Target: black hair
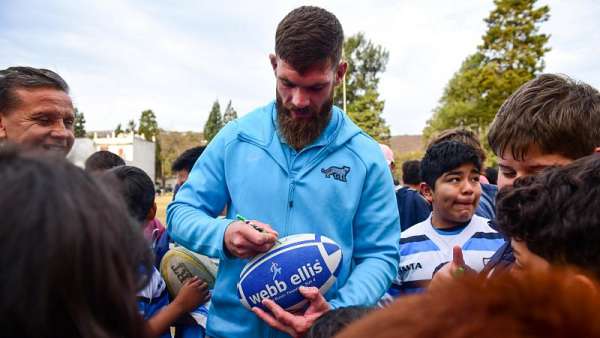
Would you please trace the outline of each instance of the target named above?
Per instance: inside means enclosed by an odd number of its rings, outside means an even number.
[[[136,167],[130,166],[120,166],[108,170],[104,176],[109,181],[113,176],[119,181],[120,185],[119,189],[132,217],[141,224],[145,223],[147,216],[155,201],[155,190],[154,185],[150,177],[142,170]]]
[[[100,171],[107,170],[119,166],[123,166],[127,163],[119,156],[109,151],[102,150],[94,153],[85,161],[85,170],[89,172]]]
[[[139,228],[133,224],[120,198],[116,198],[92,176],[60,157],[52,157],[48,154],[21,152],[14,146],[2,146],[0,150],[0,223],[0,321],[1,335],[10,337],[144,337],[144,327],[136,303],[136,293],[148,280],[148,274],[142,271],[152,271],[152,256]]]
[[[199,147],[194,147],[186,150],[174,161],[171,168],[173,172],[185,170],[190,173],[194,165],[197,160],[203,152],[206,146],[197,146]]]
[[[428,184],[431,189],[435,191],[435,181],[445,173],[457,168],[464,164],[470,163],[474,165],[478,171],[481,166],[481,160],[476,150],[471,146],[460,142],[452,141],[444,141],[439,143],[435,144],[428,148],[421,162],[421,180]]]
[[[420,160],[412,160],[403,162],[402,167],[402,180],[404,184],[409,184],[413,185],[421,183],[420,168]]]
[[[487,167],[485,170],[485,175],[488,180],[490,184],[497,185],[498,171],[498,169],[493,167]]]
[[[513,187],[504,188],[497,194],[496,209],[497,222],[501,232],[507,236],[524,242],[529,250],[553,264],[568,264],[592,272],[596,277],[600,277],[600,209],[594,205],[600,199],[600,155],[594,154],[575,161],[565,166],[548,168],[536,176],[527,176],[515,180]]]
[[[19,98],[13,91],[20,88],[32,89],[30,88],[53,88],[64,92],[68,94],[69,88],[66,82],[56,73],[47,69],[41,69],[30,67],[17,66],[19,67],[10,67],[0,71],[0,114],[4,114],[16,107],[19,103]]]
[[[305,338],[329,338],[333,337],[351,323],[363,317],[373,310],[372,308],[359,306],[353,306],[349,307],[344,307],[329,311],[322,316],[315,322],[306,335]]]

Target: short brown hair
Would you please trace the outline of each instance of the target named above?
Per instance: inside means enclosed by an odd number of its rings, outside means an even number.
[[[439,134],[433,138],[432,138],[427,147],[428,148],[436,144],[446,141],[454,141],[469,145],[474,148],[477,154],[480,158],[482,165],[483,165],[486,159],[486,156],[481,144],[476,134],[468,129],[460,128],[451,128],[443,131]]]
[[[600,308],[600,293],[593,287],[578,285],[574,276],[576,271],[552,269],[542,273],[525,275],[521,278],[508,274],[504,274],[497,278],[487,279],[483,276],[468,276],[450,281],[424,293],[401,298],[385,309],[378,310],[349,326],[335,338],[367,337],[374,338],[436,338],[440,337],[453,338],[494,338],[577,337],[596,338],[600,337],[600,322],[598,318],[598,308]]]
[[[301,73],[305,71],[312,65],[326,61],[328,59],[333,67],[337,66],[341,58],[344,36],[342,27],[336,16],[322,8],[311,6],[303,6],[293,10],[278,24],[275,41],[275,51],[277,56],[289,64],[296,70]]]
[[[19,66],[20,67],[10,67],[0,71],[0,114],[5,114],[19,104],[19,98],[14,92],[15,89],[24,88],[53,88],[68,93],[69,88],[65,80],[56,73],[50,70]]]
[[[591,154],[600,144],[600,93],[592,87],[584,83],[575,81],[564,75],[548,74],[543,74],[524,84],[503,103],[491,125],[488,135],[488,140],[492,150],[501,157],[508,149],[516,160],[522,160],[531,145],[537,145],[543,154],[559,154],[571,159],[576,159]]]

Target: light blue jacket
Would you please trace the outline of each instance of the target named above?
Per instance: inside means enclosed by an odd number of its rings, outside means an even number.
[[[317,233],[335,240],[343,250],[343,264],[336,282],[325,296],[333,308],[357,305],[371,305],[376,303],[398,273],[400,227],[392,177],[378,144],[363,132],[338,108],[334,107],[330,123],[314,143],[297,153],[281,142],[276,130],[276,109],[274,102],[227,124],[212,141],[195,164],[188,178],[167,210],[168,230],[175,241],[196,252],[221,259],[208,319],[207,337],[273,337],[286,335],[270,328],[251,312],[243,308],[238,298],[236,286],[241,271],[247,260],[232,257],[224,250],[223,241],[225,230],[238,213],[249,219],[255,219],[271,225],[281,237],[299,233]],[[225,219],[216,218],[227,204],[228,210]]]

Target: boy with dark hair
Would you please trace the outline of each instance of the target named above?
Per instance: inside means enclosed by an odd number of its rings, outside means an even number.
[[[444,131],[431,140],[428,147],[444,141],[454,141],[469,145],[475,150],[481,161],[481,169],[482,171],[486,157],[485,152],[476,134],[469,130],[462,128],[452,128]],[[485,218],[492,219],[495,217],[495,197],[498,190],[497,186],[488,183],[480,182],[481,186],[481,196],[480,201],[475,212],[477,215]]]
[[[207,302],[209,296],[207,283],[195,277],[187,280],[175,299],[169,305],[168,292],[164,281],[157,270],[153,266],[153,273],[150,281],[146,287],[138,293],[138,306],[148,324],[150,336],[171,337],[169,327],[181,316],[195,309],[200,305]],[[115,178],[120,184],[118,189],[127,205],[131,217],[142,227],[155,216],[156,210],[154,184],[148,175],[141,169],[130,166],[120,166],[107,171],[104,177],[108,183]]]
[[[421,190],[432,203],[433,211],[428,219],[401,233],[400,252],[401,256],[399,274],[388,293],[393,297],[422,291],[428,284],[437,268],[452,259],[454,246],[460,247],[464,252],[464,261],[472,268],[478,271],[482,269],[485,261],[504,243],[503,237],[488,225],[488,220],[474,214],[481,194],[481,187],[479,182],[481,159],[474,148],[463,143],[452,141],[445,141],[430,146],[421,162]]]
[[[329,338],[333,337],[349,325],[363,317],[373,310],[374,308],[357,306],[339,308],[328,312],[318,319],[303,338]]]
[[[396,191],[396,199],[400,216],[400,220],[401,230],[403,231],[416,224],[426,220],[431,212],[431,207],[429,203],[419,192],[421,180],[420,173],[420,161],[416,160],[411,161],[405,161],[402,165],[402,178],[404,186]]]
[[[204,146],[200,146],[186,149],[172,164],[171,168],[172,172],[176,175],[176,185],[174,191],[174,197],[181,186],[187,179],[195,163],[202,153],[206,147]]]
[[[109,151],[102,150],[96,152],[89,156],[85,163],[85,170],[88,172],[99,172],[111,169],[118,166],[122,166],[126,165],[125,161],[119,156]]]
[[[406,186],[415,190],[419,189],[421,181],[420,174],[420,160],[412,160],[403,162],[402,167],[402,183]]]
[[[549,168],[539,175],[520,178],[515,181],[512,188],[503,189],[498,195],[498,207],[497,221],[500,231],[511,239],[511,243],[516,260],[512,270],[537,271],[545,269],[550,265],[571,265],[589,272],[596,278],[600,278],[600,209],[588,203],[600,200],[600,155],[596,154],[579,159],[563,167]]]

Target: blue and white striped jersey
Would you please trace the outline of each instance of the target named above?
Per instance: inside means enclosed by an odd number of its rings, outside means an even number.
[[[169,304],[168,290],[166,289],[166,285],[159,272],[153,266],[153,272],[150,280],[147,286],[137,294],[137,301],[139,310],[145,320],[149,319]],[[171,336],[170,332],[167,332],[160,336],[162,338],[170,338]]]
[[[401,295],[414,293],[422,291],[428,284],[434,272],[444,264],[452,260],[452,250],[454,246],[461,246],[465,263],[478,272],[482,270],[485,264],[498,248],[504,244],[503,236],[488,225],[488,219],[475,215],[465,227],[454,233],[444,233],[434,228],[431,223],[431,214],[428,219],[411,227],[401,234],[399,273],[388,292],[389,296],[397,297]]]

